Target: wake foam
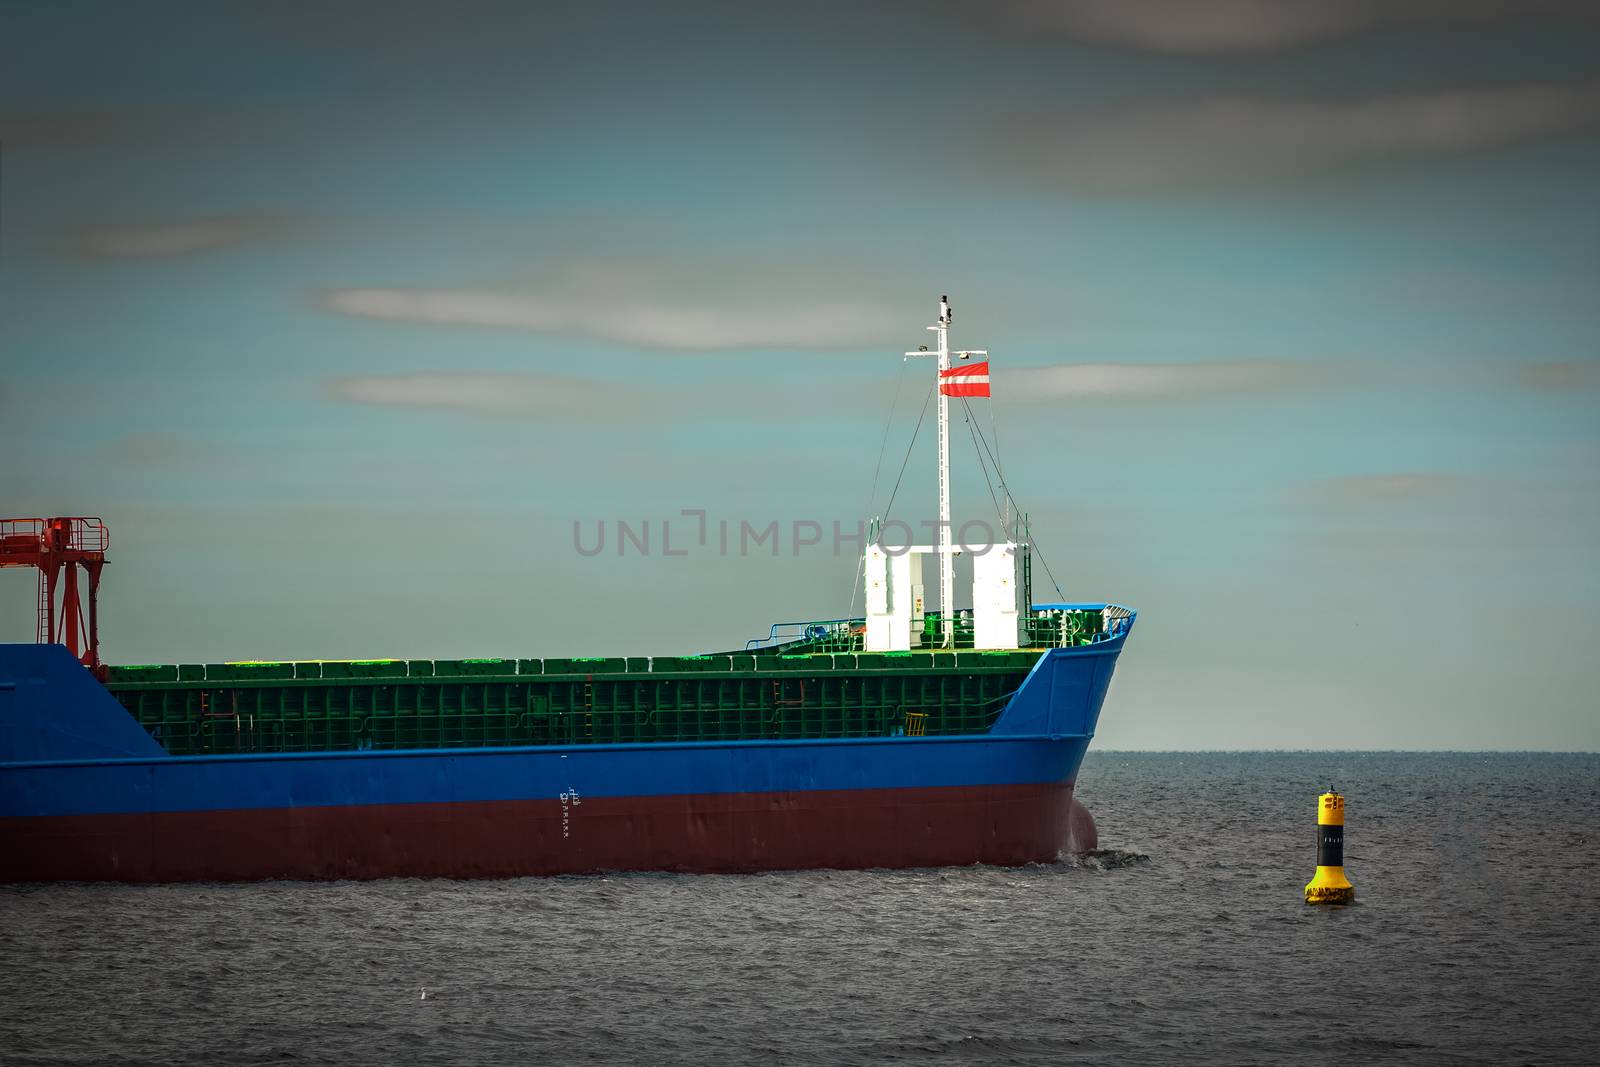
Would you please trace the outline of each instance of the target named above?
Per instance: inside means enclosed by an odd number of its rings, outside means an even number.
[[[1063,854],[1058,861],[1068,866],[1092,870],[1114,870],[1138,866],[1150,862],[1150,855],[1127,850],[1113,849],[1095,849],[1075,854]]]

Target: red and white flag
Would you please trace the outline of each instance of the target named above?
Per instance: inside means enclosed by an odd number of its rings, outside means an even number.
[[[955,366],[940,372],[939,392],[945,396],[964,397],[990,397],[989,361]]]

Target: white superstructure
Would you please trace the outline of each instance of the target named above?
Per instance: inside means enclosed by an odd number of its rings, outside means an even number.
[[[951,369],[953,356],[965,360],[975,356],[988,357],[987,350],[949,350],[949,335],[952,317],[948,297],[941,297],[938,322],[926,328],[936,333],[937,348],[905,353],[906,358],[928,356],[936,359],[938,479],[938,531],[935,545],[897,547],[874,543],[864,551],[866,598],[866,648],[870,651],[905,651],[922,631],[923,617],[921,560],[924,555],[936,555],[939,569],[940,647],[955,647],[954,556],[963,551],[954,543],[950,497],[949,398],[942,387],[945,373]],[[1023,603],[1021,555],[1027,546],[1008,541],[991,546],[971,546],[974,559],[973,609],[975,646],[982,649],[1018,648],[1021,620],[1028,606]]]

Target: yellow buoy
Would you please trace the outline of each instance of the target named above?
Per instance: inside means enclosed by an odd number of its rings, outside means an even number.
[[[1346,878],[1343,867],[1344,799],[1338,792],[1331,791],[1320,795],[1318,809],[1318,838],[1317,867],[1315,875],[1305,888],[1305,901],[1309,904],[1348,904],[1354,900],[1354,888]]]

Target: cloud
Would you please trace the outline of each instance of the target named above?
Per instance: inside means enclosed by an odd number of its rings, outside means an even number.
[[[118,117],[112,113],[96,111],[56,112],[41,113],[0,111],[0,143],[11,149],[26,148],[54,148],[92,143],[103,138],[118,126]]]
[[[226,459],[225,447],[214,440],[206,440],[162,432],[143,432],[124,435],[106,443],[98,452],[101,462],[108,466],[132,470],[151,470],[167,472],[177,469],[204,467],[214,465]]]
[[[1389,473],[1346,476],[1315,480],[1307,487],[1311,495],[1317,499],[1339,503],[1445,497],[1453,495],[1463,488],[1464,480],[1461,476],[1442,472],[1393,472]]]
[[[80,230],[74,246],[82,255],[104,259],[152,259],[182,257],[213,251],[252,241],[276,238],[304,229],[307,224],[300,220],[247,216],[232,216],[154,223],[91,226]]]
[[[1584,0],[1257,0],[1013,0],[1009,3],[973,5],[974,18],[1024,33],[1052,32],[1082,42],[1166,53],[1229,53],[1283,50],[1395,27],[1436,27],[1514,19],[1582,20],[1594,18],[1600,9]]]
[[[1519,383],[1526,387],[1540,390],[1563,391],[1591,388],[1600,385],[1600,361],[1555,361],[1530,364],[1519,369],[1517,375]]]
[[[280,102],[219,105],[169,102],[161,104],[118,104],[89,108],[75,107],[26,110],[0,110],[0,138],[7,150],[73,152],[111,147],[131,155],[160,152],[184,158],[222,146],[257,145],[269,140],[288,151],[318,148],[330,113],[330,105]]]
[[[892,302],[863,296],[834,277],[822,282],[797,276],[791,268],[765,269],[762,264],[696,263],[660,262],[590,262],[544,267],[539,276],[519,284],[496,287],[432,288],[339,288],[321,294],[324,307],[340,314],[393,321],[493,328],[579,336],[647,348],[706,350],[749,348],[820,349],[850,348],[889,343],[906,332],[905,310]]]
[[[532,416],[575,421],[605,421],[643,410],[642,393],[630,387],[552,376],[511,373],[467,372],[425,372],[401,375],[340,377],[323,382],[328,395],[339,402],[384,407],[439,410],[468,414],[511,417]]]
[[[1388,95],[1348,100],[1286,100],[1255,97],[1225,97],[1150,103],[1112,110],[1074,113],[1045,121],[1048,133],[1011,140],[1035,145],[1030,164],[1045,181],[1089,188],[1136,189],[1195,183],[1272,179],[1303,174],[1366,158],[1457,154],[1488,150],[1530,140],[1586,132],[1600,128],[1600,81],[1564,84],[1526,84],[1484,89]]]
[[[1345,372],[1323,362],[1258,360],[1171,364],[1144,364],[1122,363],[1076,364],[1006,370],[1003,379],[1006,396],[1022,403],[1047,403],[1067,400],[1121,398],[1146,399],[1247,394],[1324,386],[1337,382]]]

